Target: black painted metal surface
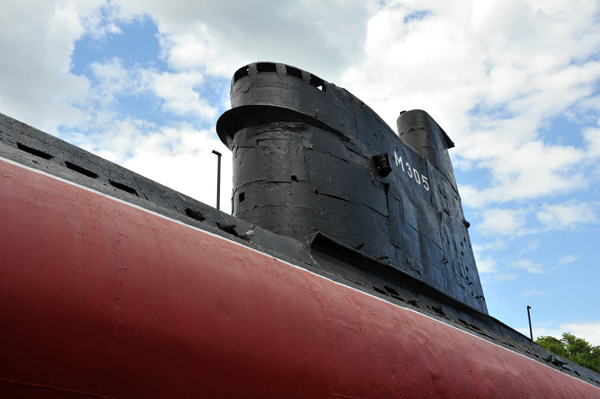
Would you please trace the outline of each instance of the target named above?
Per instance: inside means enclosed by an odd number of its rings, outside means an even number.
[[[234,185],[232,201],[234,215],[246,221],[283,235],[300,238],[319,233],[431,285],[457,300],[485,313],[487,309],[476,266],[448,151],[453,144],[441,127],[425,111],[415,110],[402,113],[398,119],[399,136],[372,110],[349,92],[312,74],[284,64],[262,62],[248,65],[237,71],[232,81],[231,94],[232,109],[222,116],[216,126],[220,139],[233,151]]]

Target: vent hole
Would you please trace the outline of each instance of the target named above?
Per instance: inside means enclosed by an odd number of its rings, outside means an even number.
[[[186,215],[198,221],[202,221],[206,220],[202,213],[194,209],[190,208],[186,208],[185,211]]]
[[[310,76],[310,84],[314,87],[322,91],[324,91],[326,90],[324,82],[322,79],[312,74]]]
[[[249,72],[249,68],[248,66],[244,66],[236,71],[234,75],[234,83],[236,82],[243,77],[247,76]]]
[[[441,316],[445,316],[442,305],[440,304],[441,305],[431,307],[431,309]]]
[[[74,164],[67,161],[66,160],[65,164],[68,168],[79,173],[94,179],[98,178],[97,174],[89,170]]]
[[[124,184],[110,180],[109,179],[109,183],[114,187],[127,192],[134,195],[138,196],[138,195],[135,189]]]
[[[225,224],[217,223],[217,227],[223,231],[227,233],[231,234],[237,237],[238,235],[237,231],[235,230],[236,226],[235,224]]]
[[[303,78],[301,70],[298,69],[294,67],[288,66],[286,64],[286,72],[287,74],[298,78],[302,80]]]
[[[267,72],[277,72],[276,67],[277,66],[273,63],[257,63],[257,69],[258,73]]]
[[[36,156],[44,159],[49,160],[53,158],[53,156],[47,153],[27,146],[17,142],[17,147],[21,150],[29,153]]]
[[[298,180],[297,176],[295,175],[291,175],[291,180],[297,182]]]
[[[246,193],[243,192],[239,193],[238,198],[238,202],[244,202],[245,198],[245,194]]]
[[[373,288],[374,290],[375,291],[381,294],[388,296],[388,293],[383,290],[379,289],[379,288],[374,286]]]

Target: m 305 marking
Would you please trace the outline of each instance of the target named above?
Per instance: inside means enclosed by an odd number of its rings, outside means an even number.
[[[394,159],[396,166],[401,166],[403,172],[404,172],[412,179],[418,184],[424,186],[422,187],[428,192],[430,188],[428,178],[422,173],[421,173],[416,169],[412,167],[408,161],[404,162],[401,156],[399,156],[394,150]]]

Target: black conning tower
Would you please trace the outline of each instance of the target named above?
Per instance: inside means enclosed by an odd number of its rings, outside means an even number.
[[[240,68],[233,77],[231,91],[232,108],[219,119],[217,128],[220,138],[233,152],[234,175],[232,204],[234,216],[280,234],[300,239],[318,233],[426,282],[456,299],[482,312],[487,311],[462,208],[447,149],[454,145],[441,127],[424,111],[416,110],[401,113],[398,119],[399,136],[372,110],[349,92],[303,70],[279,63],[259,62]]]

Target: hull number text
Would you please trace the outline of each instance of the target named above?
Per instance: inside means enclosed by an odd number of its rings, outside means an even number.
[[[429,191],[429,185],[428,178],[421,173],[419,173],[416,169],[412,167],[408,161],[404,162],[401,156],[398,156],[394,150],[394,158],[396,166],[400,166],[405,173],[418,184],[422,186],[426,191]]]

